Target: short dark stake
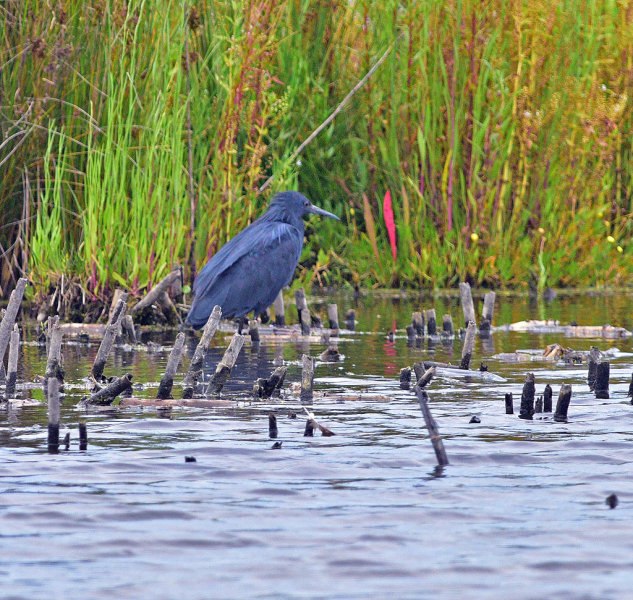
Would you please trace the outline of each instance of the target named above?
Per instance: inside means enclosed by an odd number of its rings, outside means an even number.
[[[412,346],[415,344],[416,338],[416,331],[414,326],[412,325],[407,325],[406,327],[407,339],[407,346]]]
[[[260,336],[258,326],[258,321],[255,319],[251,319],[249,322],[249,333],[252,343],[257,344],[260,340]]]
[[[444,314],[442,320],[442,327],[444,335],[451,337],[454,335],[453,327],[452,318],[450,314]]]
[[[4,364],[4,359],[14,325],[24,294],[27,283],[27,278],[20,278],[15,288],[11,293],[10,298],[0,325],[0,363]]]
[[[414,333],[419,337],[424,336],[424,326],[425,324],[424,317],[421,312],[412,312],[412,325],[414,329]]]
[[[71,433],[67,432],[64,437],[63,441],[62,442],[65,451],[68,451],[70,446],[70,434]]]
[[[613,509],[617,507],[618,503],[618,498],[616,494],[613,493],[608,496],[605,500],[606,505],[611,509]]]
[[[193,398],[195,387],[202,373],[202,369],[205,356],[210,343],[218,327],[221,317],[222,312],[220,306],[215,305],[203,329],[202,335],[196,348],[183,382],[183,389],[182,396],[185,400]]]
[[[593,391],[595,387],[596,378],[597,374],[597,366],[600,354],[599,349],[593,346],[590,349],[588,360],[588,372],[587,381],[589,389]]]
[[[59,393],[59,382],[55,376],[48,379],[48,388],[47,392],[48,402],[48,453],[57,453],[59,449],[60,408]]]
[[[283,441],[276,441],[271,447],[271,449],[281,449]]]
[[[20,335],[17,323],[11,333],[9,352],[6,387],[5,394],[7,398],[14,396],[17,377],[18,357],[20,341]]]
[[[124,315],[126,307],[125,299],[121,298],[118,302],[107,325],[92,368],[92,375],[95,381],[100,381],[109,355],[120,328],[120,322]]]
[[[563,384],[560,389],[559,395],[554,416],[554,421],[559,422],[567,422],[567,415],[572,393],[572,389],[571,385],[567,384]]]
[[[283,294],[282,290],[280,290],[273,304],[275,314],[275,318],[274,325],[280,327],[285,327],[286,323],[284,305]]]
[[[400,370],[400,389],[406,390],[410,389],[412,368],[406,367]]]
[[[302,365],[301,386],[300,399],[302,403],[310,403],[313,398],[313,382],[315,362],[314,358],[310,357],[309,355],[303,354],[302,357]]]
[[[224,354],[222,359],[218,364],[215,372],[211,379],[207,392],[219,393],[221,391],[229,377],[232,369],[236,361],[245,340],[245,336],[235,333],[227,349]]]
[[[460,368],[465,369],[469,369],[477,331],[475,321],[470,321],[467,326],[466,333],[464,339]]]
[[[130,309],[130,314],[134,314],[150,306],[158,300],[166,292],[168,288],[175,284],[177,280],[182,279],[182,271],[179,267],[171,272],[145,295],[146,296]]]
[[[436,423],[431,414],[428,404],[428,394],[416,385],[415,389],[428,432],[437,458],[438,465],[443,466],[450,464]]]
[[[51,378],[56,378],[60,384],[63,382],[63,371],[61,363],[61,355],[62,333],[59,323],[59,316],[49,317],[48,324],[49,343],[44,385],[45,396],[48,392],[48,380]]]
[[[470,285],[470,284],[466,282],[459,283],[459,286],[462,306],[465,324],[467,325],[471,322],[474,322],[476,328],[476,318]]]
[[[627,395],[627,397],[632,397],[631,402],[633,405],[633,374],[632,374]]]
[[[525,382],[523,388],[521,399],[519,418],[529,420],[533,420],[534,408],[535,386],[535,379],[533,373],[527,373]]]
[[[429,336],[433,336],[437,335],[437,326],[436,313],[434,308],[426,310],[427,330]]]
[[[505,413],[508,414],[513,414],[513,397],[512,393],[506,393],[505,396]]]
[[[309,418],[308,420],[307,418],[306,425],[304,431],[304,437],[313,437],[314,435],[314,431],[316,423],[313,419]]]
[[[553,394],[551,386],[548,383],[545,387],[543,395],[543,412],[552,412],[552,398]]]
[[[85,422],[79,422],[79,451],[83,451],[87,450],[88,442],[87,427]]]
[[[88,398],[83,405],[94,405],[107,406],[112,404],[116,397],[132,386],[132,374],[128,373],[121,377],[117,378],[113,381]]]
[[[338,309],[337,304],[332,304],[328,304],[328,315],[329,325],[330,329],[335,330],[339,330]]]
[[[274,439],[278,437],[278,430],[277,421],[276,417],[274,413],[269,413],[268,417],[269,423],[269,438]]]
[[[485,294],[484,298],[482,314],[482,321],[480,325],[480,333],[490,333],[492,325],[493,316],[494,310],[494,305],[496,296],[495,292],[492,291]]]
[[[346,312],[346,329],[350,331],[355,331],[356,329],[356,311],[353,309],[351,309]]]
[[[302,334],[306,335],[304,327],[304,320],[308,320],[306,324],[309,334],[310,322],[309,311],[304,288],[300,288],[295,291],[295,302],[297,310],[298,316],[299,321],[302,327]],[[305,315],[303,311],[308,311],[307,319],[305,319]]]
[[[597,369],[594,390],[596,399],[609,399],[609,387],[610,365],[609,361],[604,361],[597,364]]]
[[[542,413],[543,411],[543,396],[539,396],[536,401],[535,404],[534,413]]]
[[[173,387],[173,381],[180,363],[182,355],[185,339],[185,332],[180,332],[177,336],[168,360],[165,372],[161,380],[157,394],[157,398],[163,400],[172,398],[171,392]]]

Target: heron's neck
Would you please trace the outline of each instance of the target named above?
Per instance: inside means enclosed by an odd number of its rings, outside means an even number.
[[[269,208],[265,214],[261,218],[262,220],[287,223],[296,228],[303,233],[304,231],[304,223],[302,217],[294,212],[289,210],[285,210],[284,207],[273,206]]]

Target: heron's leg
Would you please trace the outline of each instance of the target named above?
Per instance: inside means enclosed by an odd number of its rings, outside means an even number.
[[[243,316],[238,319],[238,334],[242,334],[242,328],[248,325],[248,318],[247,316]]]

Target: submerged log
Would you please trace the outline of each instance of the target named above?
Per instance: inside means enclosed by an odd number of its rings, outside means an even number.
[[[496,331],[514,331],[539,334],[561,334],[570,337],[602,337],[610,339],[619,339],[629,337],[633,334],[629,331],[621,327],[614,327],[610,325],[596,326],[560,325],[560,322],[556,320],[526,320],[493,328]]]
[[[464,318],[466,326],[471,322],[475,323],[475,329],[476,327],[476,317],[470,284],[466,282],[461,282],[459,286],[461,300]]]
[[[4,359],[11,335],[21,303],[23,298],[27,283],[27,278],[20,278],[15,288],[11,293],[10,298],[0,325],[0,363],[4,364]]]
[[[529,420],[533,420],[534,408],[535,384],[535,378],[533,373],[527,373],[525,382],[523,388],[521,399],[519,418]]]
[[[208,386],[207,393],[218,393],[221,391],[229,377],[232,369],[236,361],[240,351],[244,343],[246,336],[236,333],[233,337],[228,347],[223,356],[222,360],[219,362]]]
[[[185,339],[185,334],[181,331],[177,336],[168,360],[165,373],[161,380],[157,394],[157,399],[167,399],[172,397],[171,393],[173,386],[173,381],[177,370],[181,360]]]
[[[438,465],[443,466],[448,465],[449,463],[447,456],[439,430],[435,421],[433,418],[428,405],[428,394],[417,386],[416,385],[415,390],[418,397],[419,403],[423,416],[437,459]]]
[[[180,267],[178,267],[171,272],[146,294],[147,295],[129,310],[130,314],[134,314],[150,306],[160,299],[163,293],[177,281],[182,279],[182,271]]]
[[[114,380],[106,386],[102,388],[87,399],[81,402],[80,405],[83,406],[93,405],[106,406],[111,405],[112,403],[122,392],[131,387],[133,377],[131,373],[127,373],[127,374]]]
[[[471,359],[477,330],[476,325],[474,321],[470,321],[467,326],[462,352],[460,366],[463,369],[469,369]]]
[[[567,415],[572,393],[572,389],[571,385],[567,384],[563,384],[560,389],[559,395],[554,416],[554,421],[559,422],[567,422]]]

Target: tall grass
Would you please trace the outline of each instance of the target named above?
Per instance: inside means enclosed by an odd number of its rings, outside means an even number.
[[[88,293],[100,297],[119,284],[137,292],[163,276],[176,261],[185,264],[191,252],[198,266],[259,213],[276,189],[298,188],[323,207],[342,216],[344,223],[310,222],[299,277],[302,284],[451,285],[464,277],[481,284],[524,286],[624,283],[632,273],[630,238],[633,182],[631,90],[633,86],[633,1],[607,2],[476,0],[396,2],[284,0],[157,2],[60,0],[53,9],[43,0],[25,0],[0,7],[0,209],[5,218],[0,234],[4,255],[1,285],[23,269],[45,291],[57,285],[63,273]],[[293,151],[328,115],[390,45],[391,55],[339,116],[292,162]],[[382,210],[382,199],[390,190],[397,229],[397,259],[393,261]],[[189,198],[188,128],[190,119],[193,198]],[[262,194],[257,190],[271,174],[275,182]]]

